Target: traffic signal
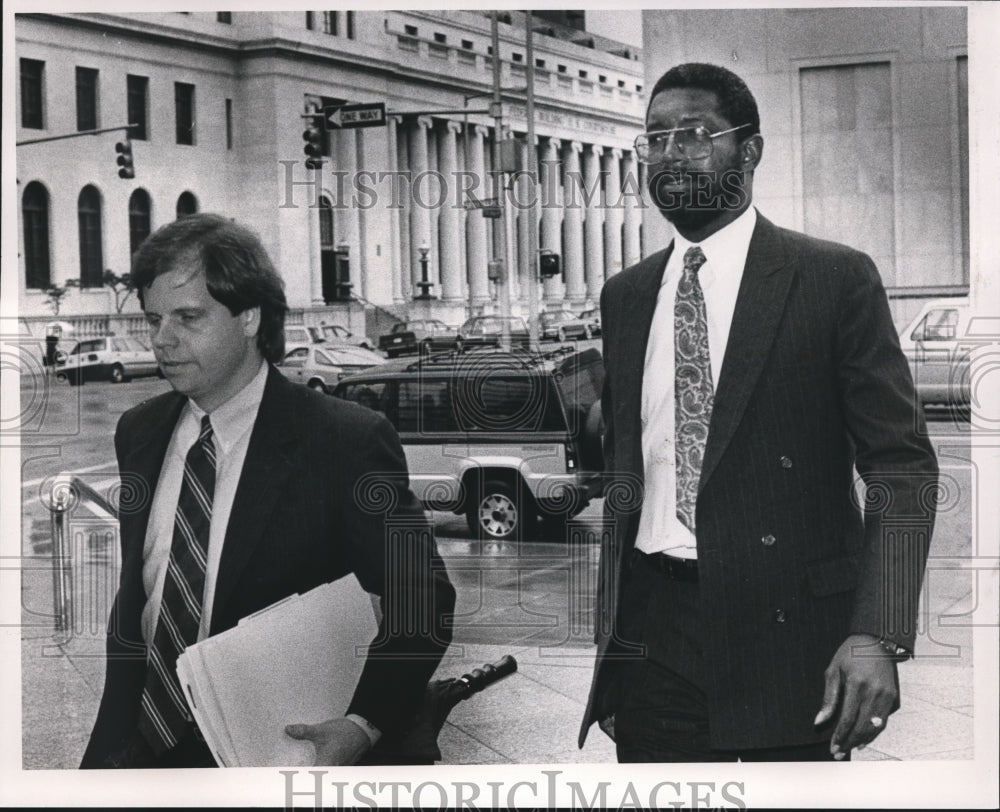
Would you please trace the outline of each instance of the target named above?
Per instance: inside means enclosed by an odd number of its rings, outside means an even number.
[[[560,259],[560,255],[548,250],[544,250],[540,253],[539,260],[539,270],[540,274],[543,278],[547,278],[557,276],[561,273]]]
[[[127,179],[135,178],[135,171],[131,140],[128,134],[126,134],[124,141],[117,142],[115,148],[117,155],[118,174],[120,178]]]
[[[304,147],[304,153],[306,157],[306,167],[312,169],[321,166],[323,159],[323,146],[322,117],[317,115],[306,118],[306,128],[303,133]]]

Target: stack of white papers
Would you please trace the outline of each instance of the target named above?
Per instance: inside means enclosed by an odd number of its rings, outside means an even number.
[[[315,762],[312,743],[292,739],[283,733],[286,725],[294,723],[314,724],[345,714],[364,665],[367,648],[378,630],[372,600],[352,574],[301,595],[294,595],[240,621],[236,627],[188,647],[177,660],[178,677],[194,717],[219,765],[232,767],[309,766]]]

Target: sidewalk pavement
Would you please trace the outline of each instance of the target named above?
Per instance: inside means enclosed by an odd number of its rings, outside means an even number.
[[[489,764],[614,763],[614,745],[595,725],[582,751],[576,747],[578,728],[584,709],[593,663],[593,648],[548,648],[478,644],[454,645],[439,668],[437,677],[456,677],[510,653],[518,660],[518,672],[454,707],[438,739],[445,764]],[[94,557],[76,566],[77,610],[73,636],[61,644],[53,631],[51,562],[47,554],[33,555],[27,544],[22,570],[22,761],[25,769],[73,769],[79,762],[95,717],[103,682],[104,623],[116,587],[114,568]],[[973,677],[970,628],[950,627],[933,630],[934,640],[925,634],[916,660],[899,667],[903,708],[891,718],[886,731],[868,749],[854,754],[856,760],[916,760],[973,759]],[[931,617],[960,616],[974,607],[973,572],[950,570],[947,579],[935,587]]]

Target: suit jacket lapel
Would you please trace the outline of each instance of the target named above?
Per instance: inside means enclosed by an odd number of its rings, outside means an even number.
[[[623,467],[642,478],[644,474],[641,444],[641,397],[646,349],[664,270],[672,250],[672,244],[667,248],[652,255],[642,262],[632,280],[631,298],[623,303],[623,312],[618,316],[621,326],[621,339],[610,350],[617,350],[617,357],[612,361],[616,368],[621,370],[618,383],[621,387],[622,421],[616,422],[616,433],[631,429],[631,435],[628,439],[631,459],[622,461]],[[625,437],[619,435],[619,443],[624,447]]]
[[[297,438],[292,422],[293,408],[289,401],[292,385],[272,367],[269,372],[230,514],[215,589],[211,633],[215,634],[215,623],[266,529],[267,520],[283,490],[283,485],[293,467],[293,447]]]
[[[759,216],[750,244],[746,264],[739,291],[716,394],[698,490],[702,490],[721,458],[741,420],[774,338],[794,273],[794,266],[787,262],[779,230],[765,218]]]
[[[166,397],[164,408],[152,410],[150,415],[141,415],[141,425],[136,427],[140,437],[128,450],[120,462],[120,473],[123,478],[123,492],[135,493],[138,501],[131,510],[129,504],[121,504],[119,508],[122,538],[129,544],[123,554],[138,562],[141,570],[142,552],[153,501],[168,446],[186,400],[184,396],[171,392]]]

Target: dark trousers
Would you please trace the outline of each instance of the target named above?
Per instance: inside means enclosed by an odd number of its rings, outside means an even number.
[[[631,573],[622,594],[621,638],[645,645],[646,655],[614,663],[614,679],[616,692],[614,734],[619,762],[823,761],[832,759],[828,742],[786,747],[739,751],[712,749],[707,701],[703,690],[705,667],[700,635],[699,588],[697,581],[680,580],[661,570],[652,567],[641,553],[634,553]]]
[[[102,766],[106,768],[133,769],[186,768],[216,767],[217,765],[209,749],[200,733],[194,725],[190,724],[176,746],[157,757],[140,732],[136,730],[128,743],[117,753],[107,759]]]

